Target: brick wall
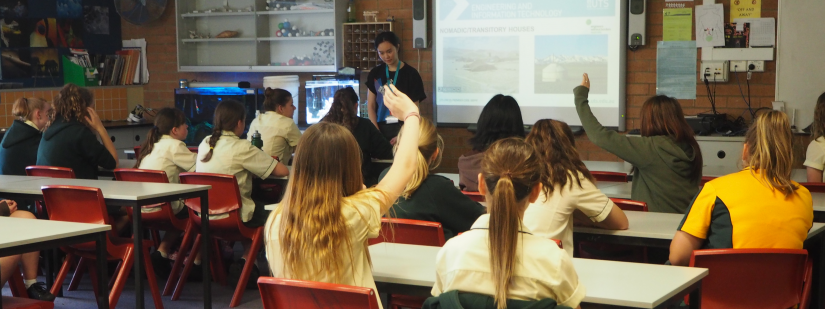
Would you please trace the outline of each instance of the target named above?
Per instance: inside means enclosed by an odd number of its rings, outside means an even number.
[[[125,120],[128,115],[126,88],[122,87],[102,87],[100,88],[92,88],[95,99],[95,108],[102,121],[115,120]],[[15,91],[8,91],[0,92],[0,106],[0,127],[10,127],[13,121],[12,110],[13,105],[16,100],[22,97],[31,98],[41,98],[50,101],[59,93],[59,88],[45,90]]]
[[[173,90],[181,78],[204,81],[250,81],[253,86],[260,86],[264,77],[273,73],[177,73],[175,33],[174,1],[169,1],[167,11],[160,20],[149,25],[136,26],[123,22],[123,39],[146,38],[148,42],[148,61],[151,74],[150,83],[144,87],[144,99],[147,106],[155,108],[173,105]],[[645,99],[655,94],[656,82],[656,45],[662,38],[662,11],[666,0],[648,0],[648,44],[634,52],[628,51],[627,94],[627,129],[638,128],[638,123],[640,108]],[[422,115],[432,117],[432,48],[418,50],[412,48],[412,16],[410,0],[355,0],[355,8],[359,21],[363,19],[360,13],[365,10],[378,11],[379,21],[391,16],[395,17],[394,30],[402,37],[401,59],[418,69],[421,74],[428,98],[421,103]],[[466,141],[471,135],[465,128],[439,128],[447,144],[440,172],[455,172],[458,157],[470,149]],[[754,73],[750,82],[753,108],[770,107],[774,98],[775,82],[775,61],[766,62],[766,72]],[[742,115],[746,106],[739,92],[735,77],[731,76],[731,82],[718,84],[716,90],[717,109],[721,112],[736,116]],[[588,141],[587,136],[581,136],[576,143],[584,160],[618,161],[617,157],[602,150]],[[704,84],[697,82],[697,100],[679,100],[686,114],[691,115],[709,110],[710,106]],[[762,17],[777,17],[778,0],[762,0]],[[797,139],[801,146],[796,147],[795,156],[801,159],[807,140],[801,137]],[[299,112],[304,113],[304,94],[300,93]],[[301,83],[311,78],[311,74],[300,74]],[[729,16],[729,1],[723,1],[725,6],[725,16]],[[432,21],[432,4],[427,19]],[[740,73],[744,89],[744,74]],[[750,115],[743,116],[750,122]],[[691,2],[681,2],[691,6]],[[432,30],[429,35],[432,40]]]

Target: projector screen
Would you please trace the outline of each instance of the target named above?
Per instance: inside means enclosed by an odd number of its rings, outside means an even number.
[[[499,93],[512,96],[519,102],[525,124],[534,124],[538,119],[550,118],[564,121],[571,125],[581,125],[575,110],[572,90],[581,83],[583,73],[588,73],[591,80],[590,103],[592,110],[604,126],[624,129],[626,49],[626,0],[435,0],[434,97],[437,123],[444,125],[462,125],[476,123],[482,109],[492,96]]]

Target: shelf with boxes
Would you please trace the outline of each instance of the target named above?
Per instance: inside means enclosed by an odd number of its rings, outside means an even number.
[[[393,31],[393,26],[391,22],[365,22],[361,23],[347,23],[343,24],[343,34],[344,66],[368,70],[378,65],[382,62],[378,55],[374,45],[374,40],[377,35],[386,31]]]
[[[177,0],[176,12],[177,18],[178,70],[189,72],[333,72],[342,65],[342,53],[338,48],[342,39],[338,26],[345,21],[347,0],[308,0],[286,1],[258,0],[235,0],[227,6],[224,0]]]

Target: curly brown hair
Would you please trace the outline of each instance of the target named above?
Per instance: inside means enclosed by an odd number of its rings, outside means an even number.
[[[68,83],[61,89],[59,93],[54,99],[54,117],[62,116],[67,121],[76,120],[83,123],[86,123],[85,117],[87,114],[86,108],[92,106],[94,99],[92,92],[89,90],[70,83]]]

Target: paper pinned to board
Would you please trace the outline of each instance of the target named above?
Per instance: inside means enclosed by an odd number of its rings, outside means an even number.
[[[730,23],[734,22],[738,19],[743,18],[761,18],[761,9],[762,5],[761,0],[735,0],[731,1],[730,16]]]
[[[134,83],[137,84],[144,84],[148,83],[149,79],[149,72],[147,62],[147,56],[146,52],[147,48],[147,44],[145,39],[133,39],[129,40],[123,40],[121,45],[125,48],[131,47],[136,48],[140,48],[141,56],[139,62],[141,69],[141,74],[135,74]]]
[[[657,95],[665,95],[673,97],[677,99],[696,99],[696,76],[697,50],[695,41],[659,41],[657,45],[657,87],[656,91]]]
[[[744,26],[745,22],[750,24],[749,41],[749,47],[771,47],[775,46],[776,38],[776,19],[771,17],[772,18],[742,18],[736,19],[737,25],[737,31],[743,31]]]
[[[698,5],[695,7],[696,23],[696,47],[706,47],[725,46],[724,32],[724,10],[722,4],[712,4],[708,5]]]
[[[663,41],[690,41],[692,37],[692,32],[693,12],[692,8],[672,8],[663,10]]]

